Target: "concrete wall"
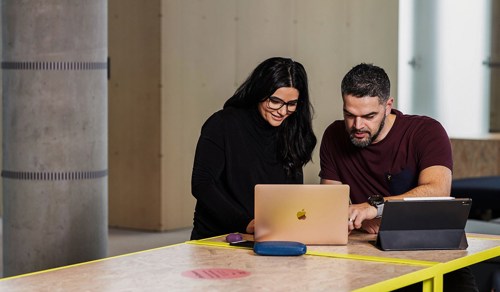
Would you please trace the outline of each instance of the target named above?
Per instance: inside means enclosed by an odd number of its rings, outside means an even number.
[[[3,276],[11,276],[105,257],[107,248],[108,205],[107,162],[108,145],[107,106],[107,0],[80,1],[76,0],[66,2],[47,0],[34,2],[10,0],[2,2],[3,26],[2,42],[3,108],[2,142],[3,214]]]

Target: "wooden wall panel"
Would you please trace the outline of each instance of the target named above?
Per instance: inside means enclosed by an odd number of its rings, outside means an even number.
[[[318,1],[286,0],[226,1],[222,0],[208,1],[178,1],[163,1],[162,38],[162,164],[163,222],[167,229],[191,225],[194,202],[190,194],[190,180],[195,147],[201,126],[208,116],[222,107],[224,102],[257,64],[268,57],[277,56],[289,56],[304,64],[309,74],[312,98],[316,111],[314,122],[318,143],[326,126],[335,119],[342,118],[342,103],[340,95],[340,83],[343,76],[351,67],[361,62],[374,63],[386,69],[394,85],[392,92],[397,92],[397,23],[398,8],[397,1],[390,0],[373,3],[369,1]],[[316,150],[313,164],[309,164],[305,171],[305,183],[318,183],[319,159]],[[168,125],[183,125],[176,128]]]
[[[195,147],[203,122],[214,112],[222,108],[223,104],[260,61],[273,56],[289,56],[301,62],[309,73],[311,95],[316,114],[313,122],[319,144],[323,131],[329,123],[342,117],[340,90],[341,77],[353,66],[361,62],[375,63],[386,69],[393,83],[397,85],[397,1],[343,0],[326,1],[320,0],[234,0],[164,0],[150,1],[128,0],[111,0],[109,4],[110,20],[110,55],[112,59],[112,74],[110,85],[110,224],[123,227],[162,230],[191,226],[195,201],[191,195],[190,184]],[[316,150],[313,162],[305,168],[305,183],[318,183],[319,159]]]
[[[160,0],[109,0],[109,54],[111,62],[111,76],[109,83],[109,225],[121,227],[156,230],[161,228],[160,189],[160,69]]]
[[[453,154],[454,165],[453,176],[454,179],[461,178],[487,176],[496,176],[500,175],[500,135],[491,135],[481,139],[451,139]]]
[[[162,142],[161,146],[162,156],[162,225],[164,229],[173,229],[192,225],[192,221],[195,201],[191,194],[190,182],[196,144],[200,133],[202,123],[214,112],[222,108],[223,102],[234,92],[236,69],[235,55],[236,39],[236,4],[231,1],[218,0],[212,1],[162,1],[162,64],[162,99],[161,112]]]
[[[342,102],[340,90],[340,84],[343,77],[352,67],[362,62],[371,63],[383,67],[389,76],[392,85],[391,94],[397,99],[398,29],[398,2],[393,0],[377,1],[346,1],[342,0],[328,1],[299,1],[294,1],[297,18],[293,20],[293,28],[297,31],[294,43],[295,57],[302,62],[308,71],[312,101],[315,108],[314,130],[320,143],[323,132],[333,120],[342,119]],[[305,180],[309,183],[319,183],[319,146],[315,150],[312,163],[307,165],[305,171]]]

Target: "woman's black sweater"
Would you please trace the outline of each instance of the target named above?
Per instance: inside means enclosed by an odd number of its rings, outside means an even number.
[[[202,128],[196,151],[192,175],[192,194],[197,200],[194,216],[194,227],[192,232],[191,239],[197,239],[209,237],[235,232],[245,233],[247,226],[254,216],[254,188],[256,184],[295,184],[303,183],[302,171],[296,178],[288,177],[281,163],[277,159],[277,145],[276,141],[278,128],[270,125],[260,114],[256,108],[248,109],[243,109],[228,107],[213,114],[205,123]]]

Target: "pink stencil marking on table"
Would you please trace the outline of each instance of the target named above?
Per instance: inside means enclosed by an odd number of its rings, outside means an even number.
[[[251,273],[243,270],[234,269],[214,268],[209,268],[207,269],[198,269],[186,271],[182,273],[183,276],[198,279],[229,279],[245,277]]]

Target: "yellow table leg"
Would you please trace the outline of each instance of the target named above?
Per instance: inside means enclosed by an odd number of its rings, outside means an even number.
[[[444,275],[440,274],[434,277],[423,281],[423,292],[442,292],[443,290],[443,276]]]

